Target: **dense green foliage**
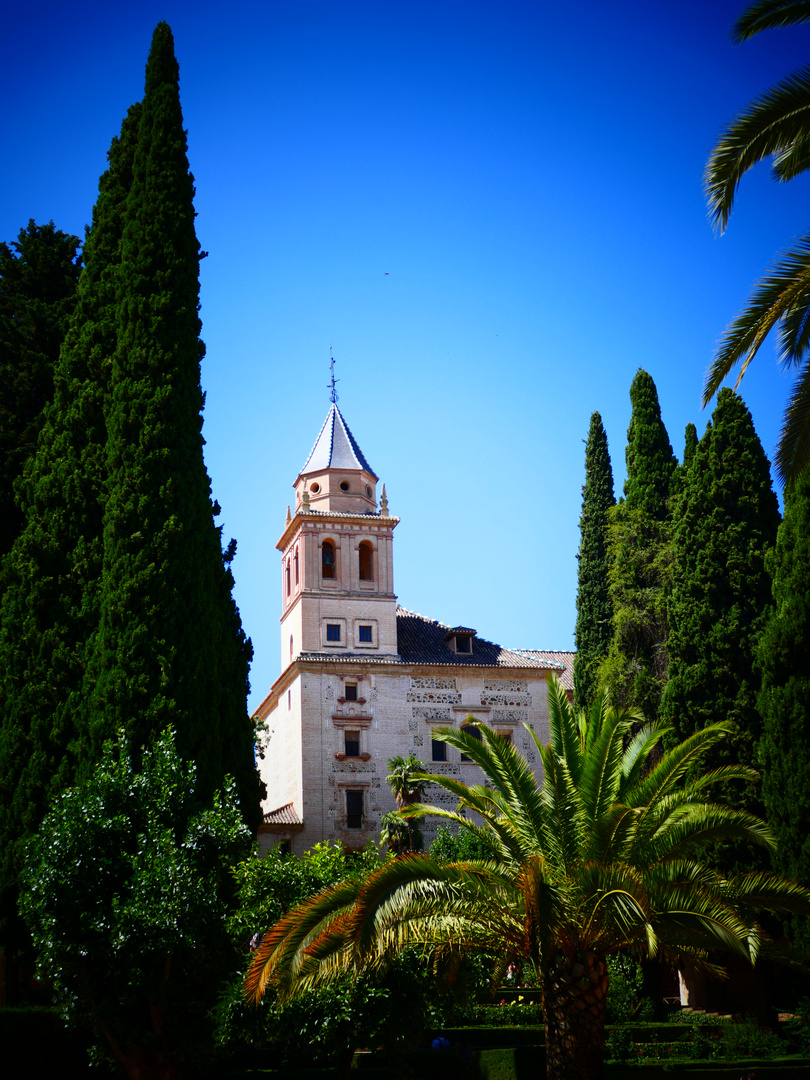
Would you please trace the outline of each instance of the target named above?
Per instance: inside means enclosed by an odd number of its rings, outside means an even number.
[[[632,735],[637,716],[612,709],[601,694],[588,714],[574,710],[558,682],[549,693],[551,744],[534,740],[543,768],[542,788],[521,753],[482,723],[480,741],[461,729],[441,728],[438,736],[470,757],[483,771],[487,784],[470,787],[449,776],[424,776],[459,798],[459,813],[419,804],[402,812],[416,816],[435,815],[468,830],[486,846],[489,858],[447,865],[417,854],[389,860],[361,883],[348,882],[322,892],[287,914],[264,938],[255,953],[246,980],[247,993],[257,1002],[270,992],[282,1000],[356,973],[383,971],[395,955],[415,946],[431,951],[440,962],[453,967],[464,954],[490,951],[532,969],[542,984],[549,1078],[596,1077],[601,1073],[609,955],[622,952],[649,953],[677,963],[688,956],[705,966],[706,949],[720,947],[754,960],[766,939],[757,912],[762,909],[809,909],[810,893],[795,884],[762,872],[725,879],[706,870],[705,851],[723,837],[740,837],[770,847],[773,842],[766,825],[754,816],[708,802],[711,785],[748,772],[736,766],[702,776],[698,765],[732,729],[725,724],[703,729],[668,752],[658,755],[661,730],[650,724]],[[476,815],[479,825],[460,811]]]
[[[126,730],[135,747],[146,746],[155,732],[173,724],[180,754],[197,763],[200,792],[214,791],[226,772],[235,776],[245,817],[254,828],[258,823],[258,781],[253,762],[254,733],[245,711],[250,650],[231,597],[232,578],[224,562],[202,453],[200,363],[204,350],[199,338],[199,245],[194,231],[193,182],[188,166],[172,34],[164,22],[154,31],[122,237],[116,345],[104,411],[107,429],[106,466],[109,482],[103,522],[104,551],[100,625],[87,679],[93,698],[90,735],[96,750],[118,727]]]
[[[612,636],[612,608],[608,584],[608,512],[615,504],[612,469],[607,440],[600,414],[593,412],[585,450],[585,483],[583,487],[578,564],[577,612],[575,632],[574,691],[577,702],[584,707],[588,706],[596,692],[598,665],[607,654]]]
[[[762,789],[768,820],[778,839],[776,862],[780,872],[810,884],[810,472],[806,472],[786,495],[784,517],[767,567],[773,576],[774,606],[758,644],[758,658],[762,677],[759,704],[763,727],[759,750],[763,778]],[[794,924],[794,941],[810,950],[810,927],[804,918]]]
[[[777,262],[755,288],[747,306],[729,326],[706,376],[704,405],[709,402],[728,374],[740,364],[740,379],[772,329],[778,328],[778,352],[782,367],[799,371],[786,410],[776,454],[776,469],[782,479],[792,483],[810,461],[810,235],[804,235]],[[804,68],[762,94],[743,111],[719,139],[706,167],[706,187],[710,209],[718,228],[726,228],[739,182],[747,171],[766,159],[771,159],[774,179],[787,182],[810,168],[807,146],[810,135],[810,68]],[[745,41],[764,30],[810,23],[810,9],[805,0],[755,0],[737,21],[733,33],[736,42]]]
[[[424,794],[425,783],[421,778],[423,763],[411,753],[405,758],[398,754],[388,760],[386,782],[389,786],[398,811],[411,804],[420,802]],[[423,849],[423,838],[421,832],[411,818],[404,819],[396,812],[384,814],[381,823],[381,841],[394,855]]]
[[[755,432],[751,415],[738,395],[726,388],[719,395],[711,423],[698,446],[675,505],[671,589],[667,605],[669,629],[669,675],[660,711],[679,739],[722,719],[734,725],[736,734],[716,749],[707,764],[756,764],[756,744],[761,726],[756,702],[760,678],[755,670],[755,644],[771,606],[771,585],[765,559],[775,541],[780,515],[771,483],[769,463]],[[751,806],[752,792],[724,793],[724,801]]]
[[[9,550],[23,523],[23,515],[14,498],[14,485],[34,451],[43,419],[43,410],[53,397],[54,371],[73,307],[81,265],[78,238],[57,230],[52,223],[39,227],[32,219],[13,244],[0,243],[0,556]]]
[[[135,756],[167,725],[174,725],[180,755],[198,764],[198,797],[207,799],[228,773],[235,777],[245,820],[255,829],[259,815],[259,783],[253,757],[254,732],[245,707],[250,653],[231,594],[232,577],[223,555],[202,454],[198,282],[199,247],[194,233],[193,184],[188,168],[171,31],[162,23],[155,31],[143,103],[131,109],[110,152],[84,253],[85,267],[55,374],[53,400],[45,410],[36,454],[17,488],[25,524],[4,563],[5,586],[0,631],[0,930],[7,952],[24,939],[13,915],[22,848],[58,792],[93,771],[105,740],[125,729]]]
[[[667,644],[666,593],[668,585],[670,554],[670,498],[677,473],[677,464],[661,415],[655,384],[648,373],[639,368],[630,388],[632,411],[626,451],[627,478],[624,487],[624,497],[609,513],[609,592],[613,610],[613,632],[609,653],[599,670],[599,683],[608,686],[618,702],[638,708],[649,718],[656,718],[667,671]]]
[[[0,935],[7,958],[28,940],[16,917],[17,881],[26,840],[36,828],[58,793],[75,782],[78,770],[89,765],[87,702],[83,687],[89,644],[98,624],[101,565],[101,530],[105,483],[104,459],[106,439],[103,404],[116,342],[115,319],[117,264],[139,115],[139,108],[131,110],[110,150],[84,252],[85,268],[80,277],[75,307],[54,375],[53,401],[46,407],[37,450],[18,490],[26,524],[4,562],[5,589],[0,617]]]
[[[124,741],[105,747],[103,760],[87,783],[61,794],[30,846],[22,881],[21,909],[33,933],[39,963],[71,1023],[87,1023],[131,1077],[171,1077],[182,1063],[203,1057],[211,1042],[207,1014],[236,960],[226,931],[228,868],[243,854],[250,841],[232,785],[201,812],[194,767],[179,759],[169,730],[144,753],[137,773]]]

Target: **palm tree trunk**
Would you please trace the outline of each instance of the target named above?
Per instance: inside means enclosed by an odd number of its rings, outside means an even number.
[[[606,999],[609,978],[605,958],[589,952],[572,960],[564,953],[557,953],[544,976],[543,998],[547,1065],[547,1080],[597,1080],[601,1077],[603,1061]]]

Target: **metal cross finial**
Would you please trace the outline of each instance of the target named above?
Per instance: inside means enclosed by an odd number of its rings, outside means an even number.
[[[336,380],[334,374],[334,369],[335,361],[332,355],[332,348],[330,345],[330,364],[331,372],[330,393],[331,401],[333,404],[337,402],[338,396],[336,389],[336,382],[341,380]]]

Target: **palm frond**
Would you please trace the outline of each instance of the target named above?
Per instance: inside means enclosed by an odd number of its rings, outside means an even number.
[[[735,23],[732,32],[732,40],[738,43],[748,40],[759,32],[768,29],[778,28],[810,22],[810,0],[758,0],[747,8]]]
[[[726,228],[736,192],[743,175],[758,162],[787,150],[798,140],[805,138],[810,127],[810,67],[796,72],[764,93],[747,107],[721,136],[710,156],[705,173],[705,186],[711,218],[720,232]]]
[[[786,486],[791,487],[810,464],[810,356],[804,362],[803,368],[793,387],[787,404],[784,421],[780,433],[775,455],[775,464],[778,475]]]
[[[755,287],[747,305],[729,326],[719,345],[705,378],[702,405],[706,406],[730,372],[739,364],[740,369],[735,386],[739,386],[748,366],[771,331],[783,320],[783,329],[779,338],[779,361],[788,367],[797,366],[805,356],[810,342],[810,329],[808,325],[808,311],[810,307],[810,235],[800,238],[793,250],[784,253],[768,274]]]

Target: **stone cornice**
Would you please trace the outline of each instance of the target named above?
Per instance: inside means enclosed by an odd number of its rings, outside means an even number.
[[[296,511],[285,528],[276,545],[277,550],[284,551],[295,533],[304,524],[322,525],[328,522],[355,524],[361,524],[371,531],[393,530],[400,521],[399,517],[387,516],[376,514],[361,514],[333,512],[310,511],[306,513]]]

